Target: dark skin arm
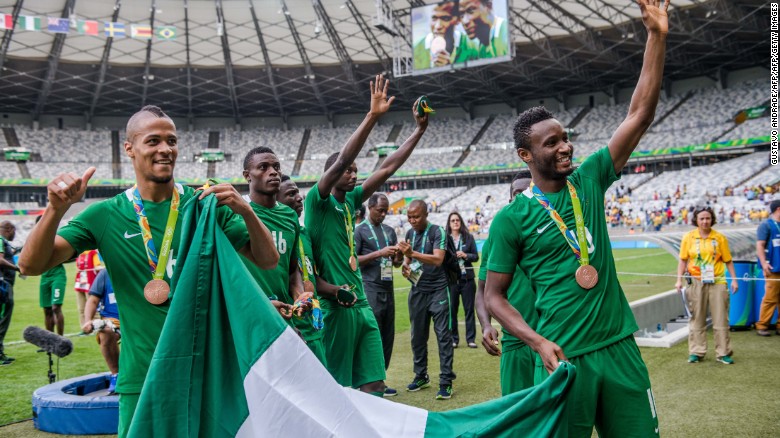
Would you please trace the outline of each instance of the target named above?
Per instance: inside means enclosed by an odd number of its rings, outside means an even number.
[[[362,185],[363,189],[363,202],[367,201],[373,193],[377,190],[404,164],[411,154],[427,128],[428,122],[428,114],[418,117],[415,110],[418,102],[416,101],[413,106],[412,110],[417,126],[415,130],[399,149],[385,159],[380,168],[369,176]]]
[[[358,256],[358,261],[360,266],[364,266],[372,262],[377,259],[384,258],[393,258],[395,263],[397,250],[397,246],[388,246],[382,249],[368,254]]]
[[[648,37],[644,54],[642,70],[630,104],[627,117],[616,130],[608,144],[609,153],[613,161],[615,172],[619,175],[641,138],[653,122],[659,98],[663,74],[666,45],[666,38],[668,31],[668,19],[667,12],[669,0],[662,3],[655,0],[637,0],[642,12],[642,20],[648,32]]]
[[[559,360],[567,360],[560,346],[544,338],[530,328],[521,315],[508,301],[507,292],[514,275],[490,271],[488,271],[485,289],[485,305],[489,313],[511,334],[524,342],[540,355],[548,373],[552,373],[558,366]]]
[[[479,322],[482,329],[482,344],[488,354],[495,356],[501,356],[501,351],[498,345],[498,334],[495,328],[492,327],[490,314],[488,312],[484,300],[485,280],[478,280],[476,295],[476,311]]]
[[[320,277],[316,277],[316,286],[318,294],[324,297],[337,301],[341,305],[345,307],[353,307],[357,300],[357,297],[353,294],[354,299],[350,302],[346,302],[338,300],[338,291],[340,288],[349,289],[348,285],[339,286],[329,283]]]
[[[439,266],[443,263],[445,255],[445,251],[440,249],[434,249],[432,254],[423,254],[412,250],[411,244],[407,242],[399,242],[398,247],[401,252],[407,259],[406,264],[411,263],[411,259],[415,259],[424,264]]]
[[[363,121],[341,150],[335,162],[321,177],[317,185],[320,199],[324,199],[331,195],[331,191],[347,168],[355,161],[367,138],[380,116],[388,111],[395,97],[386,98],[389,82],[381,75],[377,75],[375,81],[370,82],[371,98],[370,109]]]

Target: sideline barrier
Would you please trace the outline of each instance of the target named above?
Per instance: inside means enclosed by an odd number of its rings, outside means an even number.
[[[754,310],[754,288],[760,287],[763,291],[763,281],[759,287],[756,281],[752,281],[754,276],[754,271],[756,266],[756,262],[734,260],[735,273],[737,278],[738,286],[738,290],[736,294],[730,294],[729,315],[729,325],[732,330],[749,330],[756,319],[757,314]],[[729,289],[732,278],[726,269],[726,279]]]
[[[99,434],[116,434],[118,430],[118,395],[107,396],[107,390],[109,383],[110,373],[98,373],[61,381],[41,387],[34,391],[32,398],[33,421],[35,428],[42,431],[60,434],[82,435]]]

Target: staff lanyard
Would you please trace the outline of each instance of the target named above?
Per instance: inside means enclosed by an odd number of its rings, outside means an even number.
[[[532,182],[531,187],[534,197],[548,213],[551,218],[556,224],[577,258],[581,265],[589,265],[589,254],[587,248],[587,242],[584,222],[584,218],[580,201],[577,195],[576,190],[571,182],[567,180],[567,185],[572,201],[572,206],[575,218],[576,230],[576,236],[569,230],[561,217],[541,190]],[[580,250],[585,247],[585,251]]]
[[[378,240],[376,233],[375,233],[373,225],[363,222],[367,224],[366,225],[370,230],[373,238],[376,242],[377,247],[377,251],[382,249]],[[379,227],[382,231],[385,241],[385,247],[389,245],[389,240],[385,230],[380,223]]]
[[[163,237],[161,250],[158,256],[153,240],[151,231],[140,194],[136,186],[133,191],[133,196],[134,208],[141,230],[149,265],[154,279],[163,280],[165,271],[170,254],[171,247],[178,215],[179,195],[178,190],[174,188],[168,217]]]
[[[420,249],[420,254],[425,254],[425,243],[427,239],[427,235],[429,230],[431,226],[431,223],[428,223],[428,224],[422,238]],[[412,243],[413,247],[416,242],[416,238],[417,232],[413,230],[413,236]]]

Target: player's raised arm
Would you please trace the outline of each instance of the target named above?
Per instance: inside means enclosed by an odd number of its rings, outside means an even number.
[[[638,82],[632,97],[627,116],[614,133],[608,144],[609,151],[614,165],[615,172],[619,174],[642,137],[653,121],[659,98],[663,74],[666,45],[666,38],[668,31],[668,20],[667,11],[669,4],[669,0],[663,2],[655,0],[637,0],[642,12],[642,19],[648,33],[642,68]]]
[[[71,173],[60,174],[49,183],[47,189],[49,202],[40,221],[33,229],[27,239],[19,259],[20,272],[25,275],[40,275],[52,267],[62,263],[74,256],[74,249],[66,240],[56,235],[59,223],[72,205],[82,199],[85,193],[89,180],[96,171],[96,167],[89,167],[82,176]]]
[[[327,198],[343,173],[355,160],[363,146],[368,136],[380,117],[389,110],[391,103],[395,100],[395,96],[388,98],[387,96],[389,81],[381,75],[377,75],[376,80],[370,82],[371,100],[370,109],[363,121],[341,150],[334,164],[327,169],[319,180],[317,186],[321,200]]]
[[[416,110],[419,99],[412,105],[412,112],[416,122],[417,126],[415,130],[399,149],[386,158],[378,170],[374,172],[362,185],[363,189],[363,200],[364,202],[402,166],[409,157],[427,128],[428,122],[428,114],[424,113],[421,117],[417,115]]]
[[[559,360],[567,360],[560,346],[546,339],[530,328],[522,316],[509,302],[507,298],[507,292],[514,275],[492,271],[488,271],[484,295],[485,305],[489,313],[511,334],[524,342],[539,354],[547,371],[551,373],[557,368]]]

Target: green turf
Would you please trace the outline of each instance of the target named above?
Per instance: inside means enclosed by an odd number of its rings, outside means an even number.
[[[642,354],[649,369],[659,415],[661,432],[665,436],[776,436],[780,407],[777,395],[778,386],[772,372],[780,361],[780,335],[762,339],[751,331],[732,333],[735,365],[727,366],[716,363],[710,354],[698,365],[688,364],[686,342],[669,349],[641,348]],[[412,377],[410,339],[407,304],[408,282],[398,275],[396,281],[397,326],[394,353],[386,382],[401,393],[392,400],[431,410],[447,410],[499,397],[498,359],[487,355],[482,349],[468,349],[462,344],[455,352],[454,369],[457,375],[454,385],[455,395],[450,401],[434,400],[438,375],[438,358],[435,337],[431,331],[429,346],[429,373],[432,379],[432,388],[409,394],[404,389]],[[30,397],[34,389],[46,384],[46,357],[35,353],[36,348],[26,343],[6,347],[7,353],[18,358],[13,365],[0,368],[0,425],[31,417]],[[21,340],[21,331],[28,325],[43,325],[43,315],[38,306],[37,277],[17,282],[16,307],[7,341]],[[659,249],[614,251],[618,272],[637,272],[661,274],[674,274],[676,260]],[[74,353],[60,361],[59,376],[64,379],[107,369],[93,337],[74,337]],[[629,301],[671,289],[674,283],[673,277],[619,276]],[[0,428],[0,436],[23,437],[42,437],[51,435],[35,431],[30,421]],[[73,333],[78,331],[74,292],[70,291],[65,296],[66,332]],[[67,265],[69,282],[74,278],[74,266]]]

